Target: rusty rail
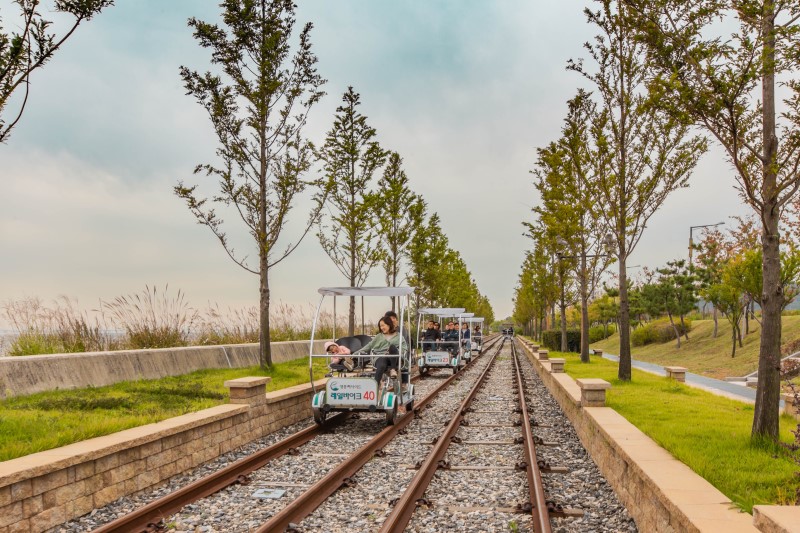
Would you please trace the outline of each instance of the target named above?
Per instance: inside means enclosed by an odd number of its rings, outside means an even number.
[[[448,425],[408,486],[381,527],[380,532],[396,532],[403,531],[413,516],[417,503],[423,496],[433,477],[451,442],[467,412],[469,406],[485,380],[504,344],[504,340],[493,355],[490,362],[482,373]]]
[[[542,476],[540,471],[535,449],[533,434],[525,395],[524,383],[518,359],[515,343],[512,339],[511,347],[515,370],[520,410],[522,419],[523,441],[531,507],[531,514],[535,533],[551,533],[551,526],[549,516],[549,510],[546,502]]]
[[[330,428],[343,422],[347,417],[348,413],[341,413],[330,418],[324,427],[314,425],[300,431],[266,448],[239,460],[217,471],[125,515],[94,530],[93,533],[113,533],[148,532],[157,530],[159,522],[180,510],[186,505],[208,496],[244,479],[246,475],[262,467],[271,461],[310,441]],[[435,394],[454,379],[462,376],[460,371],[458,374],[451,376],[436,389]],[[403,416],[400,427],[405,427],[412,417]],[[430,400],[426,399],[415,407],[415,411],[423,407]],[[407,418],[409,420],[403,424],[402,420]]]
[[[371,440],[360,448],[326,475],[271,518],[255,532],[260,533],[268,533],[286,530],[291,524],[299,522],[314,511],[323,502],[341,487],[351,483],[351,477],[371,459],[390,441],[414,419],[426,405],[430,403],[438,394],[454,380],[462,377],[463,371],[473,363],[474,357],[466,367],[441,383],[438,387],[423,399],[417,403],[412,413],[408,413],[400,418],[393,426],[388,426]]]
[[[315,425],[298,432],[258,452],[238,460],[230,465],[154,501],[114,521],[95,529],[93,533],[106,533],[141,532],[157,530],[158,524],[161,520],[180,510],[186,505],[214,493],[242,480],[248,474],[262,467],[271,461],[306,443],[325,431],[323,427]],[[347,413],[342,413],[329,419],[329,424],[339,424],[347,418]]]

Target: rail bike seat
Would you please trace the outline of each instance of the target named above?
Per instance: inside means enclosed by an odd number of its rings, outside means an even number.
[[[356,335],[355,338],[358,339],[361,344],[362,347],[367,345],[368,343],[372,341],[372,337],[368,335]]]
[[[356,337],[343,337],[336,340],[336,344],[347,347],[351,353],[355,352],[363,346],[360,340]]]

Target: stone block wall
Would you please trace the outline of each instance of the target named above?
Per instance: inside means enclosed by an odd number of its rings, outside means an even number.
[[[272,432],[311,416],[311,386],[306,384],[266,394],[248,404],[228,404],[78,443],[0,463],[0,533],[43,532],[66,521],[83,515],[118,499],[156,487],[175,475],[187,472],[204,463]],[[324,385],[325,379],[316,383],[318,387]]]
[[[539,360],[534,352],[523,343],[527,357],[542,380],[573,425],[580,440],[638,526],[640,531],[655,532],[677,532],[758,531],[749,514],[738,512],[728,498],[657,444],[610,407],[581,407],[581,392],[574,379],[565,374],[551,373],[548,362]]]

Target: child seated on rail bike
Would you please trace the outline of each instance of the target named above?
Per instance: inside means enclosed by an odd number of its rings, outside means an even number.
[[[324,344],[324,348],[327,354],[336,356],[331,358],[329,367],[333,370],[337,369],[332,365],[340,365],[348,372],[352,371],[354,367],[354,361],[352,357],[343,357],[351,354],[350,350],[345,346],[341,346],[334,342],[330,341]]]

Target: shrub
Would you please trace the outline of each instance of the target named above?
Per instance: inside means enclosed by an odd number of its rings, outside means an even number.
[[[603,326],[593,326],[589,328],[589,339],[590,343],[594,343],[605,339],[609,337],[615,333],[617,328],[612,324],[607,327]]]
[[[542,331],[542,345],[549,350],[556,351],[561,351],[561,329]],[[578,353],[580,352],[580,329],[567,329],[567,351]]]
[[[631,336],[631,342],[632,346],[643,346],[648,344],[669,342],[676,339],[675,332],[667,317],[647,323],[632,331]],[[678,320],[675,324],[680,335],[682,335],[691,330],[691,321],[685,318],[685,329]]]
[[[657,338],[654,327],[650,324],[645,324],[631,331],[631,345],[637,347],[657,342]]]

